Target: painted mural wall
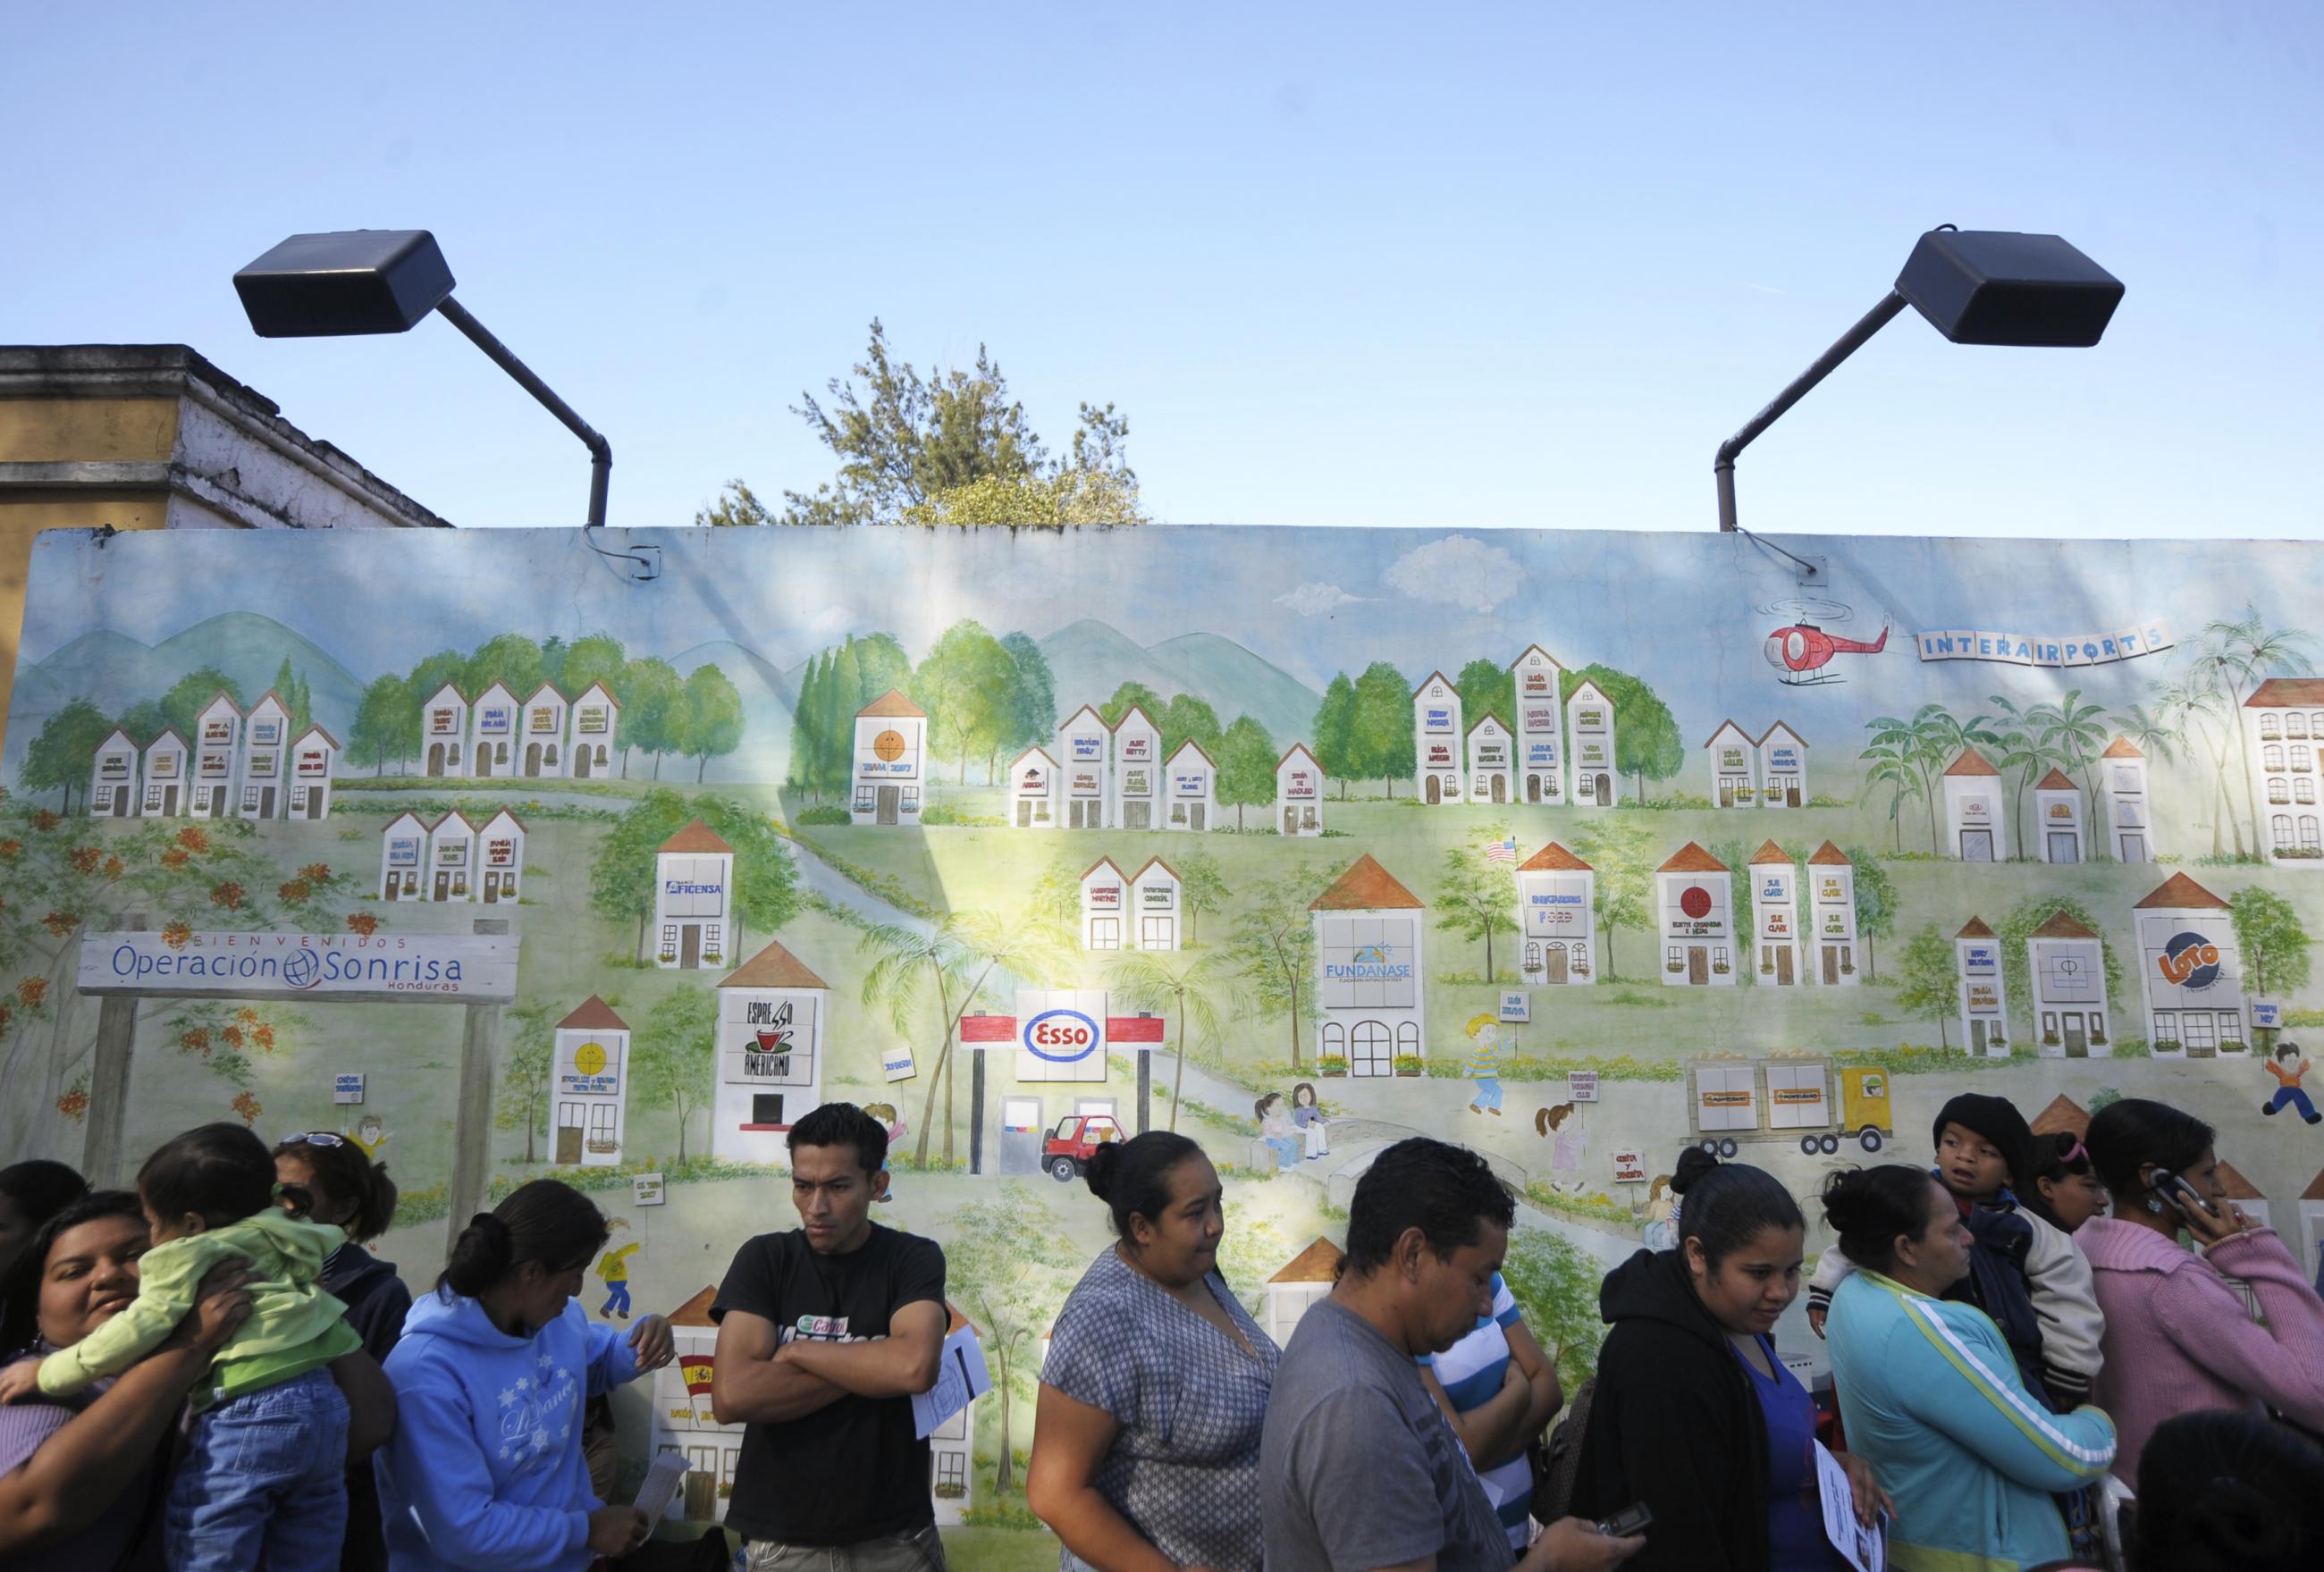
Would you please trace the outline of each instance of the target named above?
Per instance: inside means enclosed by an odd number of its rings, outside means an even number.
[[[991,1351],[1000,1393],[940,1445],[931,1486],[950,1521],[1022,1528],[1021,1467],[1042,1332],[1104,1229],[1074,1172],[1093,1145],[1159,1125],[1197,1136],[1229,1176],[1232,1282],[1281,1331],[1320,1291],[1352,1182],[1380,1147],[1417,1130],[1483,1151],[1525,1203],[1511,1275],[1571,1366],[1594,1346],[1594,1276],[1667,1213],[1663,1180],[1690,1141],[1766,1164],[1805,1195],[1833,1165],[1926,1154],[1934,1109],[1965,1084],[2006,1094],[2050,1128],[2126,1095],[2165,1098],[2213,1121],[2246,1196],[2312,1264],[2324,1239],[2324,1143],[2303,1043],[2324,1036],[2308,935],[2324,931],[2324,636],[2318,550],[2287,544],[1784,539],[1816,573],[1739,536],[1150,528],[1080,532],[759,530],[613,533],[228,534],[41,538],[0,772],[0,1152],[59,1155],[118,1176],[178,1127],[237,1117],[266,1135],[341,1129],[389,1163],[406,1200],[383,1252],[423,1288],[469,1210],[543,1172],[590,1189],[619,1222],[589,1308],[680,1309],[698,1344],[647,1401],[657,1435],[719,1475],[733,1441],[708,1419],[703,1293],[748,1233],[790,1225],[782,1135],[822,1099],[873,1105],[894,1135],[892,1222],[944,1240],[955,1305]]]

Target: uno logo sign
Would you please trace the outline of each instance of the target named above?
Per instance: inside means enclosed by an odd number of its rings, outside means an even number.
[[[2206,989],[2218,981],[2220,970],[2218,948],[2199,933],[2184,930],[2170,938],[2157,961],[2158,970],[2166,981],[2191,991]]]
[[[1093,1019],[1077,1010],[1052,1009],[1033,1016],[1022,1028],[1021,1040],[1024,1049],[1038,1058],[1056,1063],[1074,1063],[1086,1057],[1098,1046],[1099,1030]]]

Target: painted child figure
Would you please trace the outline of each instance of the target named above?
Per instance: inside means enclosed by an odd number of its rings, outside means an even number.
[[[899,1148],[906,1133],[906,1124],[896,1106],[882,1102],[864,1105],[864,1111],[881,1124],[888,1136],[889,1149],[891,1153]],[[873,1200],[881,1203],[893,1202],[893,1192],[890,1187],[882,1189]],[[890,1172],[884,1157],[881,1170],[883,1173]]]
[[[1935,1178],[1952,1195],[1973,1237],[1970,1274],[1943,1297],[1977,1305],[1994,1321],[2013,1350],[2025,1390],[2065,1413],[2086,1402],[2101,1362],[2100,1341],[2104,1320],[2096,1300],[2089,1266],[2068,1235],[2036,1213],[2020,1207],[2012,1188],[2020,1174],[2034,1173],[2034,1136],[2016,1108],[2003,1098],[1964,1092],[1947,1101],[1934,1122]],[[1833,1247],[1824,1252],[1809,1290],[1809,1320],[1820,1337],[1834,1288],[1854,1269],[1842,1253]]]
[[[2262,1110],[2264,1115],[2273,1116],[2290,1104],[2310,1126],[2324,1124],[2324,1114],[2319,1114],[2309,1094],[2301,1088],[2301,1081],[2310,1066],[2297,1044],[2283,1042],[2274,1049],[2264,1067],[2279,1084]]]
[[[1259,1099],[1254,1105],[1254,1112],[1260,1124],[1260,1140],[1277,1154],[1279,1171],[1288,1172],[1299,1163],[1302,1142],[1287,1112],[1282,1094],[1270,1091]]]
[[[1303,1081],[1296,1084],[1293,1091],[1291,1117],[1294,1126],[1302,1133],[1305,1159],[1312,1161],[1329,1155],[1328,1122],[1321,1111],[1315,1089],[1311,1082]]]
[[[162,1523],[167,1563],[175,1572],[243,1572],[260,1565],[287,1572],[326,1572],[339,1566],[348,1512],[345,1469],[350,1411],[327,1366],[363,1347],[339,1301],[318,1286],[326,1258],[346,1237],[341,1229],[288,1215],[276,1203],[275,1162],[267,1146],[241,1124],[212,1124],[187,1132],[159,1147],[141,1168],[137,1182],[153,1245],[140,1259],[137,1298],[73,1347],[12,1365],[0,1378],[0,1402],[18,1402],[32,1389],[63,1397],[129,1368],[163,1342],[191,1309],[204,1274],[225,1261],[247,1262],[252,1311],[188,1397],[192,1412],[184,1457],[171,1480]]]
[[[1642,1241],[1646,1250],[1656,1251],[1675,1248],[1679,1199],[1672,1190],[1673,1175],[1658,1173],[1651,1181],[1646,1198]]]
[[[641,1248],[641,1242],[632,1239],[606,1248],[600,1256],[595,1272],[607,1289],[607,1299],[598,1312],[601,1318],[630,1319],[632,1307],[628,1259]],[[615,1218],[609,1221],[609,1245],[611,1229],[627,1232],[629,1226],[624,1218]]]
[[[1471,1018],[1464,1028],[1471,1044],[1463,1072],[1476,1083],[1476,1094],[1469,1107],[1470,1112],[1501,1117],[1504,1093],[1499,1080],[1501,1040],[1498,1020],[1494,1016],[1481,1013]]]

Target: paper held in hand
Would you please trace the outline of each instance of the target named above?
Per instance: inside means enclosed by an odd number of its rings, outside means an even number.
[[[688,1468],[685,1454],[675,1448],[666,1448],[654,1458],[633,1504],[650,1524],[659,1522],[676,1498]]]
[[[982,1347],[972,1328],[964,1327],[947,1337],[942,1347],[937,1384],[927,1392],[912,1396],[917,1437],[924,1439],[991,1388],[991,1382]]]
[[[1814,1443],[1821,1505],[1828,1540],[1858,1572],[1885,1572],[1887,1522],[1884,1513],[1869,1530],[1857,1521],[1852,1487],[1847,1471],[1820,1441]]]

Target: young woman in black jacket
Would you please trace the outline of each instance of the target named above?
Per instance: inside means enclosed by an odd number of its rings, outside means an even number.
[[[1769,1332],[1800,1290],[1805,1222],[1795,1200],[1768,1173],[1690,1149],[1680,1161],[1671,1187],[1683,1197],[1674,1250],[1639,1253],[1608,1274],[1601,1288],[1601,1315],[1612,1327],[1601,1350],[1571,1510],[1601,1521],[1638,1501],[1654,1512],[1645,1545],[1625,1572],[1836,1572],[1847,1566],[1825,1540],[1816,1485],[1811,1397],[1776,1357]],[[1885,1503],[1861,1460],[1845,1457],[1860,1516],[1868,1520]]]

